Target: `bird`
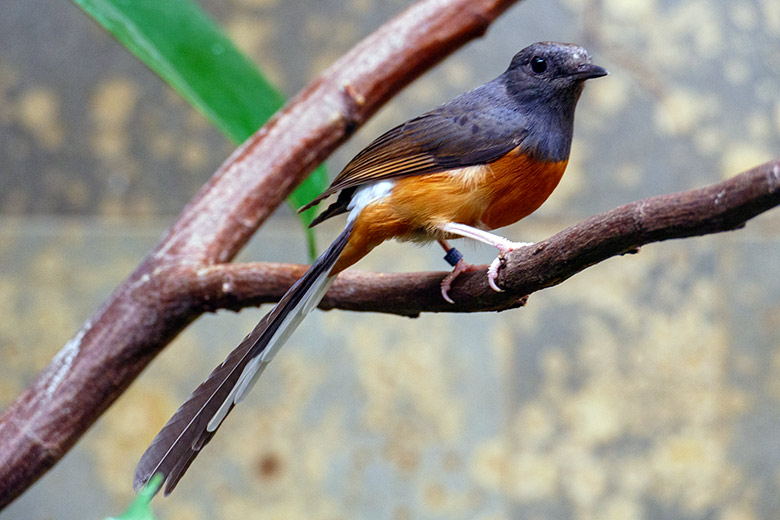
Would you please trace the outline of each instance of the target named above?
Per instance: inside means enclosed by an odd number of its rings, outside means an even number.
[[[133,485],[137,492],[156,474],[162,474],[166,496],[171,493],[203,447],[209,442],[230,411],[243,400],[260,375],[305,316],[317,306],[337,274],[358,261],[380,243],[390,239],[418,242],[438,242],[446,251],[445,259],[454,269],[441,282],[441,296],[451,303],[448,291],[458,274],[475,269],[448,240],[464,237],[492,245],[499,253],[488,269],[488,282],[494,290],[501,290],[496,281],[503,255],[528,244],[515,242],[489,232],[527,217],[547,199],[559,182],[567,165],[572,141],[575,108],[586,80],[607,75],[606,69],[592,63],[589,53],[579,45],[540,41],[520,50],[500,76],[384,133],[353,158],[335,178],[329,188],[300,210],[305,210],[336,194],[336,200],[314,219],[311,226],[346,212],[346,227],[244,339],[188,398],[151,442],[136,466]]]

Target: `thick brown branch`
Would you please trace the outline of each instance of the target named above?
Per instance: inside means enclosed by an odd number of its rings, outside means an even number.
[[[340,275],[322,302],[321,308],[390,313],[411,316],[424,312],[465,312],[498,311],[521,306],[524,296],[560,283],[588,267],[613,256],[635,251],[641,246],[652,242],[732,230],[742,226],[753,217],[780,204],[780,158],[719,183],[700,189],[643,199],[587,219],[529,248],[518,250],[508,255],[505,267],[501,272],[500,283],[506,292],[496,293],[487,286],[485,270],[461,275],[450,292],[456,303],[448,304],[439,296],[439,283],[446,273],[440,272],[383,274],[348,270]],[[197,279],[192,279],[193,296],[210,310],[225,308],[235,309],[276,301],[307,268],[301,265],[256,263],[213,266],[197,273]]]
[[[242,146],[223,165],[186,208],[159,245],[88,321],[27,390],[0,415],[0,508],[9,503],[55,464],[164,346],[202,312],[183,284],[174,276],[183,270],[230,261],[264,220],[292,190],[297,183],[399,89],[467,41],[482,34],[490,23],[516,0],[422,0],[367,38],[330,68]]]

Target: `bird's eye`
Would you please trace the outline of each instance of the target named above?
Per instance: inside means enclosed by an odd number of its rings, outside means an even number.
[[[538,56],[536,56],[531,59],[530,65],[531,63],[531,68],[534,73],[540,74],[544,73],[547,69],[547,63],[545,59]]]

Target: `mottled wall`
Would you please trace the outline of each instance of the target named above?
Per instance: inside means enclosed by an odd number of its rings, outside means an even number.
[[[610,260],[556,287],[532,296],[526,308],[500,314],[403,318],[340,312],[314,313],[267,371],[250,398],[233,414],[172,496],[155,504],[160,518],[175,519],[461,519],[770,519],[780,514],[780,216],[775,210],[734,233],[647,246],[639,254]],[[186,202],[232,150],[224,138],[72,4],[59,0],[0,1],[0,370],[0,407],[10,402],[139,261]],[[380,131],[499,74],[516,50],[537,39],[584,43],[612,76],[589,83],[579,107],[572,161],[559,189],[537,214],[503,232],[518,240],[539,240],[580,219],[637,198],[710,184],[780,154],[780,4],[775,0],[605,0],[600,2],[527,0],[509,11],[487,33],[399,95],[328,162],[333,173]],[[206,316],[180,336],[52,472],[0,516],[8,519],[99,518],[118,511],[131,499],[131,470],[145,446],[181,401],[247,332],[265,310]],[[202,3],[284,91],[292,95],[350,46],[410,2],[368,0],[235,0]],[[305,261],[302,235],[285,207],[241,255],[245,259]],[[358,268],[380,270],[444,269],[439,249],[390,244],[380,248]],[[489,249],[463,245],[474,262],[493,258]],[[323,243],[337,232],[332,226],[322,229]]]

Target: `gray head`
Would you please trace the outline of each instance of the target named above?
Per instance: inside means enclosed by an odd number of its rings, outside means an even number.
[[[586,80],[607,75],[607,71],[601,67],[593,64],[587,51],[582,47],[570,44],[550,42],[540,42],[526,47],[514,56],[509,67],[496,81],[503,86],[510,101],[507,106],[521,118],[523,128],[527,133],[524,143],[530,153],[546,160],[562,160],[568,157],[571,144],[575,108]]]
[[[585,80],[604,76],[608,74],[605,68],[592,64],[589,53],[582,47],[571,44],[551,42],[539,42],[526,47],[515,55],[503,77],[507,90],[512,96],[529,101],[533,99],[555,104],[575,104],[582,90]]]

